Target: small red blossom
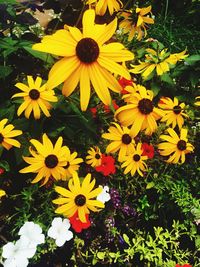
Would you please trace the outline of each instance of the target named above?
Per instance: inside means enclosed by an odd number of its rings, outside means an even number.
[[[2,175],[5,171],[3,168],[0,168],[0,175]]]
[[[161,97],[158,104],[164,104],[164,101],[163,100],[168,98],[166,97]]]
[[[124,88],[129,85],[130,86],[132,86],[133,82],[132,80],[128,80],[123,77],[122,77],[118,80],[119,84],[123,87],[121,88]]]
[[[107,156],[103,154],[102,153],[102,158],[101,165],[96,167],[95,169],[97,172],[101,172],[104,176],[109,176],[107,175],[113,174],[117,171],[116,170],[114,163],[115,163],[115,159],[111,156]]]
[[[147,143],[143,143],[141,149],[142,147],[143,152],[142,155],[145,156],[146,156],[151,159],[154,157],[154,147],[151,145]]]
[[[109,113],[111,110],[109,105],[104,105],[104,111],[105,113]],[[114,101],[113,99],[112,104],[114,109],[117,110],[119,107],[116,103],[115,99]]]
[[[81,222],[78,216],[78,212],[76,212],[73,216],[69,218],[71,225],[71,226],[75,231],[75,232],[79,233],[84,229],[86,229],[90,227],[91,225],[91,223],[89,219],[89,215],[87,213],[86,216],[86,222],[82,223],[84,222]]]
[[[89,109],[92,114],[93,118],[96,118],[97,114],[97,109],[98,108],[94,107]]]
[[[193,267],[191,265],[187,264],[182,265],[176,264],[176,266],[174,267]]]

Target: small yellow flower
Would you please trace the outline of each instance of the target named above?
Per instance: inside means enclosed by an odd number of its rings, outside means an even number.
[[[92,167],[96,167],[101,165],[101,162],[102,154],[99,148],[97,147],[92,147],[87,151],[88,155],[86,157],[86,163],[92,166]]]
[[[172,128],[168,128],[167,131],[169,135],[161,135],[160,138],[167,142],[163,142],[158,145],[158,149],[160,150],[160,155],[165,156],[169,156],[168,160],[165,162],[176,164],[180,162],[180,163],[184,163],[185,161],[185,155],[189,153],[193,152],[194,148],[193,145],[188,142],[187,136],[188,130],[182,128],[180,131],[180,138],[177,134]]]
[[[123,98],[125,102],[130,103],[136,99],[137,98],[137,94],[135,93],[140,93],[141,90],[145,90],[147,89],[143,86],[142,85],[133,83],[133,86],[127,86],[123,89],[128,92],[121,97]],[[153,99],[153,92],[151,90],[147,90],[148,95],[151,95]]]
[[[142,156],[143,151],[141,147],[143,145],[140,143],[138,143],[136,147],[137,148],[134,148],[133,152],[127,156],[125,158],[124,163],[120,166],[123,168],[125,168],[124,173],[125,174],[129,173],[130,172],[133,177],[137,171],[140,176],[143,176],[143,173],[141,173],[147,169],[147,166],[145,162],[143,162],[149,158],[146,156]]]
[[[13,146],[20,148],[21,144],[16,140],[12,138],[18,136],[22,134],[22,131],[20,130],[14,130],[14,126],[11,124],[6,125],[8,121],[8,119],[4,119],[0,121],[0,146],[2,146],[8,150]]]
[[[91,182],[91,174],[87,174],[85,178],[83,179],[82,184],[80,184],[80,180],[77,174],[78,173],[73,173],[73,178],[69,180],[68,185],[69,190],[59,186],[55,186],[55,191],[61,195],[62,196],[57,199],[53,200],[53,203],[56,204],[60,205],[55,211],[56,213],[65,215],[67,217],[72,217],[78,210],[78,216],[81,222],[86,222],[86,214],[90,214],[90,210],[96,212],[100,210],[96,208],[104,208],[104,204],[101,202],[95,199],[101,192],[103,188],[97,187],[99,188],[94,189],[95,184],[95,180],[94,178]]]
[[[196,106],[200,106],[200,101],[198,101],[200,98],[200,96],[198,96],[195,98],[197,101],[195,103]]]
[[[185,113],[184,112],[185,104],[183,103],[179,103],[178,99],[175,96],[173,100],[168,97],[162,97],[159,102],[158,105],[164,112],[163,119],[162,117],[161,122],[166,122],[167,127],[168,126],[171,125],[173,129],[174,128],[175,128],[177,124],[180,130],[181,129],[184,123],[184,117],[187,118],[188,118],[187,114]]]
[[[1,197],[6,195],[6,192],[4,190],[0,189],[0,199]]]
[[[87,3],[87,4],[92,5],[90,4],[95,4],[96,12],[97,15],[103,16],[106,12],[108,10],[111,16],[113,13],[118,11],[123,7],[123,3],[119,0],[88,0]]]
[[[22,84],[24,83],[18,83],[14,85],[23,92],[17,93],[12,96],[12,98],[19,97],[23,97],[23,102],[19,107],[17,111],[17,115],[20,116],[24,111],[26,116],[24,117],[29,118],[32,111],[33,112],[34,118],[39,120],[40,116],[40,109],[48,118],[50,115],[49,111],[52,107],[49,102],[57,102],[57,98],[54,94],[54,90],[47,90],[46,85],[46,83],[42,85],[42,79],[38,76],[35,81],[34,81],[32,76],[27,76],[27,79],[28,85]]]

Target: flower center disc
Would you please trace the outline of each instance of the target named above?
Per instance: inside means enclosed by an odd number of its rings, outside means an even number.
[[[57,156],[56,156],[52,154],[50,155],[48,155],[45,159],[45,163],[46,167],[51,168],[49,169],[56,167],[58,163],[58,159]]]
[[[4,139],[3,135],[0,133],[0,143],[2,143]]]
[[[153,105],[151,100],[146,98],[143,98],[143,99],[139,101],[138,106],[138,108],[142,114],[148,115],[149,114],[153,111]]]
[[[179,114],[181,113],[181,107],[177,105],[178,106],[174,106],[173,111],[174,113],[178,115]]]
[[[136,154],[133,156],[134,161],[137,162],[140,160],[140,155]]]
[[[96,159],[100,159],[101,158],[100,154],[97,153],[95,156]]]
[[[36,89],[32,89],[31,91],[30,89],[29,96],[32,100],[37,100],[40,96],[40,92]]]
[[[78,43],[76,47],[76,54],[80,61],[87,64],[94,62],[95,62],[99,55],[99,47],[96,41],[95,41],[91,38],[82,38]]]
[[[80,194],[76,196],[74,202],[75,200],[75,204],[78,206],[83,206],[86,202],[86,197],[84,195]]]
[[[181,151],[184,151],[186,148],[186,142],[184,140],[180,140],[177,144],[177,148]]]
[[[127,144],[127,145],[131,143],[132,139],[129,134],[123,134],[122,138],[122,142],[125,144]]]

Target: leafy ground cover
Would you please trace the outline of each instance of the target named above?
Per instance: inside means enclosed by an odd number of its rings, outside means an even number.
[[[126,1],[112,0],[64,1],[60,0],[22,1],[0,1],[0,187],[0,264],[5,267],[42,266],[78,266],[191,267],[200,267],[200,203],[199,199],[200,185],[199,179],[200,175],[200,135],[199,44],[198,1]]]

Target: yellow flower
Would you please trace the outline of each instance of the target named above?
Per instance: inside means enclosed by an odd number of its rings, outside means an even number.
[[[46,184],[51,176],[56,180],[59,180],[66,176],[66,171],[64,168],[66,165],[68,160],[67,155],[68,150],[66,146],[62,146],[63,138],[59,137],[54,147],[51,141],[46,134],[43,134],[42,143],[41,143],[35,139],[30,140],[31,144],[35,147],[35,151],[30,147],[30,153],[33,157],[23,157],[24,161],[31,165],[24,168],[19,173],[38,173],[32,182],[32,183],[36,183],[43,179],[44,179],[42,185]]]
[[[102,137],[109,140],[112,140],[112,142],[108,145],[106,149],[106,153],[116,153],[118,150],[119,152],[118,156],[118,160],[119,162],[123,161],[124,157],[127,155],[128,155],[134,151],[134,148],[135,142],[133,133],[130,133],[130,129],[126,127],[122,127],[118,124],[117,123],[113,123],[114,126],[110,126],[108,130],[110,132],[102,134]]]
[[[167,142],[163,142],[158,145],[158,149],[160,150],[160,155],[165,156],[169,156],[168,160],[166,161],[169,163],[177,164],[180,160],[181,164],[185,162],[185,155],[189,153],[193,152],[194,148],[192,144],[188,143],[187,134],[187,129],[183,129],[183,127],[180,131],[180,138],[177,134],[172,128],[168,128],[167,131],[169,135],[161,135],[160,138]]]
[[[113,13],[118,11],[123,7],[123,3],[119,0],[88,0],[87,4],[89,4],[90,5],[95,3],[96,5],[96,14],[102,16],[106,13],[107,10],[107,8],[111,16]]]
[[[131,129],[130,134],[135,136],[140,132],[138,131],[145,130],[146,135],[150,135],[157,130],[157,125],[156,120],[160,119],[163,115],[163,111],[155,107],[154,108],[153,99],[153,93],[150,91],[145,89],[145,87],[141,87],[139,92],[135,93],[135,99],[132,99],[132,101],[126,105],[119,108],[115,113],[115,118],[120,121],[120,123],[124,126],[128,126],[132,125]]]
[[[34,81],[32,76],[27,76],[27,79],[28,85],[22,84],[24,83],[18,83],[14,85],[23,92],[14,94],[11,98],[18,97],[23,97],[23,102],[19,107],[17,111],[17,115],[20,116],[25,110],[25,118],[29,118],[32,111],[35,119],[39,119],[40,117],[40,109],[48,118],[50,115],[49,110],[53,106],[48,102],[57,102],[57,98],[54,94],[54,90],[47,90],[46,85],[47,84],[42,84],[42,79],[38,76],[35,81]]]
[[[73,173],[77,171],[79,168],[79,164],[83,162],[83,159],[81,158],[77,158],[77,152],[73,152],[71,155],[69,148],[67,146],[66,148],[66,153],[65,151],[66,155],[65,153],[66,159],[67,161],[65,167],[64,165],[65,172],[64,177],[63,175],[62,180],[67,180],[72,177]]]
[[[91,165],[92,167],[96,167],[101,165],[101,160],[102,154],[99,148],[97,147],[94,148],[92,147],[87,151],[88,155],[86,157],[86,163]]]
[[[184,123],[184,118],[182,117],[188,118],[187,114],[184,113],[185,104],[183,103],[179,103],[178,99],[175,96],[173,100],[168,97],[162,97],[159,102],[158,105],[164,112],[163,119],[162,117],[161,122],[166,122],[166,124],[167,126],[172,125],[172,128],[175,128],[177,124],[180,130],[181,129]]]
[[[143,145],[140,143],[138,143],[136,147],[135,149],[134,147],[133,153],[132,153],[127,156],[126,157],[123,164],[121,166],[123,169],[125,166],[124,173],[125,174],[126,174],[130,172],[133,177],[137,171],[140,176],[144,176],[143,175],[142,171],[145,171],[147,168],[147,166],[145,162],[143,162],[149,158],[146,156],[142,156],[143,151],[141,147]]]
[[[138,85],[134,83],[133,82],[133,86],[127,86],[123,89],[128,92],[121,97],[123,98],[125,102],[129,103],[136,99],[137,94],[135,97],[135,94],[140,92],[141,88],[142,90],[146,90],[147,89],[143,86],[139,84]],[[153,97],[153,92],[151,90],[147,90],[147,93]]]
[[[18,136],[22,134],[22,131],[20,130],[13,130],[14,128],[15,127],[11,124],[6,125],[6,124],[8,121],[8,119],[4,119],[0,121],[0,146],[2,146],[8,150],[13,146],[20,148],[21,144],[16,140],[12,138]]]
[[[119,27],[123,29],[124,33],[129,33],[128,40],[129,41],[131,41],[136,35],[137,40],[141,40],[143,36],[146,37],[147,33],[146,28],[148,23],[149,24],[154,24],[154,20],[153,19],[149,17],[149,13],[151,13],[151,6],[147,6],[149,7],[141,8],[137,7],[136,10],[130,10],[122,12],[121,16],[125,19],[120,22]],[[148,13],[148,16],[144,16],[147,15]]]
[[[0,199],[1,197],[6,195],[6,192],[4,190],[0,189]]]
[[[92,198],[96,198],[101,192],[102,190],[103,189],[99,187],[95,189],[93,189],[95,185],[95,180],[94,178],[91,182],[91,174],[87,174],[82,183],[83,184],[80,184],[80,180],[77,174],[77,173],[73,174],[73,178],[69,180],[68,185],[69,190],[59,186],[55,186],[55,191],[61,195],[61,197],[52,201],[54,202],[52,203],[60,205],[55,211],[56,213],[65,215],[67,217],[72,217],[78,210],[78,216],[81,222],[86,222],[86,217],[85,215],[90,213],[90,210],[96,212],[100,210],[96,208],[104,208],[104,204],[101,202]]]
[[[197,102],[195,102],[196,107],[197,106],[200,106],[200,101],[198,101],[200,99],[200,96],[198,96],[195,98],[197,101]]]
[[[158,76],[162,75],[170,70],[170,66],[175,64],[182,59],[183,59],[188,56],[183,54],[185,54],[186,50],[185,50],[180,53],[172,54],[170,56],[168,51],[167,53],[167,49],[157,50],[157,51],[153,49],[149,48],[147,49],[146,50],[147,54],[145,54],[145,58],[146,58],[144,62],[140,61],[139,60],[140,65],[130,65],[134,68],[129,71],[135,74],[143,73],[142,74],[142,78],[147,78],[155,69]]]
[[[130,51],[126,50],[122,44],[116,42],[105,45],[105,44],[113,35],[117,27],[117,18],[107,25],[106,24],[100,25],[94,23],[95,17],[95,11],[91,9],[84,12],[82,23],[83,23],[83,32],[82,34],[78,28],[67,26],[64,30],[59,30],[54,34],[43,38],[42,42],[33,46],[33,49],[50,53],[64,58],[55,63],[49,73],[49,79],[47,83],[48,88],[53,88],[64,82],[64,85],[62,91],[65,96],[69,96],[74,91],[80,81],[80,100],[81,108],[84,112],[86,110],[90,99],[91,84],[99,97],[105,105],[111,105],[111,97],[108,88],[115,92],[121,92],[121,87],[117,80],[111,73],[115,73],[124,77],[130,80],[130,75],[127,69],[118,63],[133,59],[134,55]]]

